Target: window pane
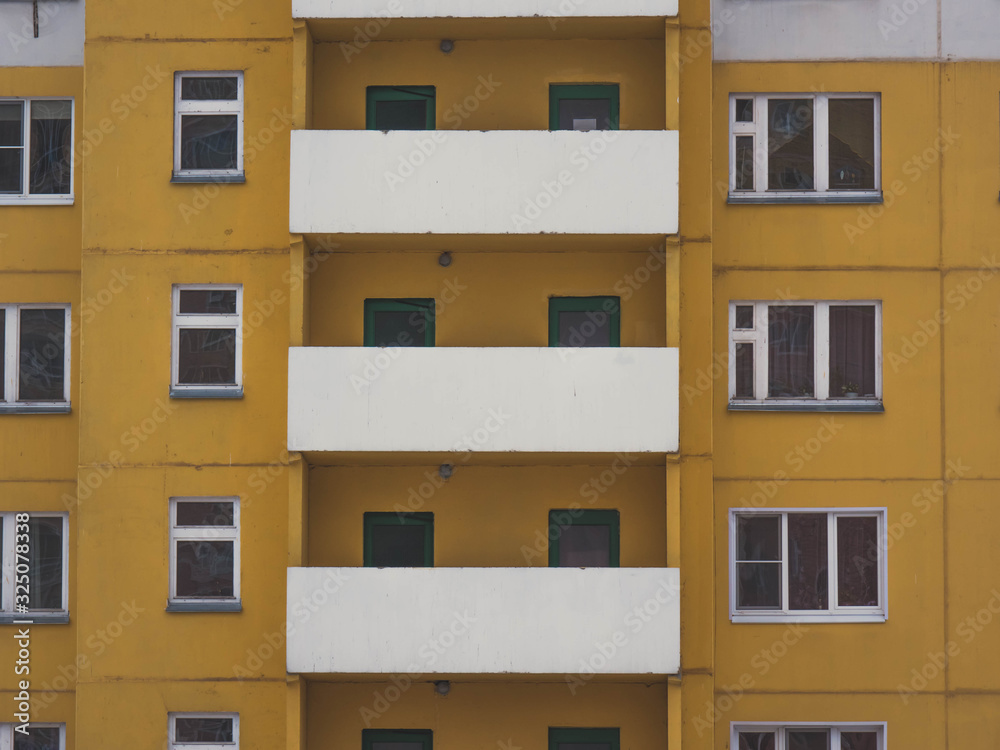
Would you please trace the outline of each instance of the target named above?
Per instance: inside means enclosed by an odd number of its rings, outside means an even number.
[[[829,732],[826,730],[817,731],[813,730],[789,730],[787,733],[788,745],[788,750],[829,750]]]
[[[755,378],[754,367],[754,345],[750,343],[736,343],[735,348],[736,366],[736,375],[735,398],[753,399]]]
[[[875,306],[829,306],[830,331],[830,397],[854,397],[847,395],[874,397],[876,393]]]
[[[559,99],[559,127],[563,130],[606,130],[611,128],[611,100],[604,98],[597,99]]]
[[[775,734],[772,732],[739,732],[739,750],[775,750]]]
[[[876,517],[837,517],[837,530],[838,605],[843,606],[879,606],[878,565],[879,554],[878,545],[878,523]]]
[[[234,541],[202,541],[176,541],[176,596],[183,598],[204,598],[232,597],[234,593]]]
[[[828,102],[829,132],[829,151],[830,169],[829,186],[831,190],[873,190],[875,186],[874,100],[869,98],[863,99],[852,99],[830,98]]]
[[[405,311],[377,311],[373,312],[374,326],[374,346],[424,346],[426,342],[427,318],[428,313],[420,309]]]
[[[841,731],[841,750],[877,750],[877,743],[878,733],[873,731],[861,731],[853,732]]]
[[[71,193],[72,133],[72,105],[70,101],[35,101],[31,103],[30,170],[30,194],[67,194]]]
[[[426,529],[424,525],[392,523],[373,525],[371,531],[371,565],[375,567],[426,567],[425,539]]]
[[[181,83],[181,97],[185,100],[238,100],[238,78],[234,76],[221,76],[219,77],[183,77]]]
[[[427,130],[427,106],[433,106],[433,100],[418,99],[416,100],[402,100],[376,101],[375,108],[375,130]]]
[[[236,115],[214,115],[183,115],[181,119],[181,168],[185,170],[231,170],[237,168],[237,153],[238,119]]]
[[[18,194],[22,193],[23,148],[6,148],[0,147],[0,193],[13,193]]]
[[[14,741],[13,750],[60,750],[60,727],[29,727],[26,735],[18,731],[13,732]]]
[[[814,308],[810,306],[770,306],[768,311],[769,319],[769,334],[768,354],[769,378],[768,397],[810,398],[814,396]]]
[[[609,347],[611,343],[611,315],[603,310],[594,311],[559,311],[559,345],[574,347]]]
[[[781,562],[776,563],[737,563],[737,607],[741,609],[776,609],[781,607]]]
[[[23,102],[0,102],[0,147],[11,146],[18,147],[23,146]]]
[[[809,99],[770,99],[768,103],[768,190],[813,190],[813,102]]]
[[[735,140],[735,189],[750,191],[755,190],[754,165],[754,136],[737,136]]]
[[[176,507],[176,525],[181,526],[234,526],[234,502],[177,502]]]
[[[63,521],[61,517],[30,517],[28,522],[29,542],[29,609],[53,609],[57,610],[62,608]]]
[[[610,563],[611,528],[606,525],[571,525],[569,526],[560,526],[559,549],[559,567],[609,567]]]
[[[828,530],[826,513],[788,514],[788,553],[789,571],[788,580],[789,610],[809,610],[828,609]]]
[[[232,718],[211,717],[185,718],[177,717],[175,721],[175,741],[179,743],[187,742],[192,743],[233,742],[233,726],[234,722]]]
[[[20,316],[19,382],[18,401],[64,401],[65,353],[65,309],[21,309]]]
[[[235,359],[236,331],[232,329],[179,329],[178,384],[193,385],[208,385],[235,384]]]
[[[781,520],[780,516],[755,515],[742,515],[737,517],[737,561],[781,561]]]
[[[179,314],[235,314],[237,307],[237,290],[181,290],[179,294]]]
[[[735,324],[737,329],[746,330],[751,330],[755,327],[754,314],[754,307],[751,305],[737,305],[735,312]]]
[[[735,103],[736,115],[736,122],[753,122],[753,99],[737,99]]]

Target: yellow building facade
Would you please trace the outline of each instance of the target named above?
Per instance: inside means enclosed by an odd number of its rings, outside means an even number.
[[[999,735],[1000,546],[991,536],[992,384],[996,361],[1000,52],[985,0],[961,14],[938,3],[878,3],[873,8],[783,7],[779,0],[518,0],[508,3],[220,0],[147,7],[113,0],[39,1],[0,6],[0,275],[4,376],[0,420],[2,662],[0,748],[186,747],[388,750],[635,750],[652,747],[752,750],[875,750],[990,745]]]

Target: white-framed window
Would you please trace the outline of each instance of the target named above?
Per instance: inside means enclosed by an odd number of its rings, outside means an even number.
[[[179,497],[170,499],[170,602],[174,604],[219,603],[236,603],[240,597],[240,505],[238,497]]]
[[[236,284],[173,285],[172,326],[172,367],[171,396],[239,396],[242,392],[242,285]]]
[[[731,738],[730,747],[734,750],[886,750],[886,722],[834,723],[804,722],[795,723],[743,722],[731,724]]]
[[[2,569],[2,584],[0,588],[0,612],[5,620],[22,617],[29,619],[34,615],[65,615],[68,610],[68,573],[69,567],[68,514],[64,512],[13,512],[0,512],[0,565]]]
[[[882,331],[881,302],[876,300],[813,301],[799,300],[754,301],[730,301],[729,308],[729,398],[731,406],[767,406],[782,408],[811,405],[821,402],[849,409],[880,407],[882,396]]]
[[[828,509],[801,508],[797,509],[729,509],[730,613],[733,622],[759,622],[819,620],[830,622],[883,622],[887,617],[886,508],[850,508]]]
[[[0,396],[0,411],[43,410],[65,411],[69,407],[70,393],[71,322],[69,304],[0,304],[0,350],[4,354],[0,363],[0,378],[2,385]]]
[[[802,200],[853,201],[878,200],[881,194],[880,144],[880,95],[876,93],[738,93],[730,95],[729,108],[730,134],[730,165],[729,196],[731,201],[789,201]]]
[[[170,750],[235,750],[239,747],[239,713],[205,712],[171,712],[168,716],[168,737]]]
[[[189,72],[175,73],[174,178],[179,180],[214,181],[241,180],[243,175],[244,81],[243,71]]]
[[[0,723],[0,750],[65,750],[65,724],[32,722],[27,725],[27,733],[20,731],[15,731],[16,724],[10,723]]]
[[[34,97],[30,98],[0,98],[0,203],[64,204],[73,202],[73,160],[74,102],[73,98]]]

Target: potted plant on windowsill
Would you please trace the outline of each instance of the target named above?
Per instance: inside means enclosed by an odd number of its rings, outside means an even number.
[[[844,398],[858,398],[860,393],[860,386],[857,384],[849,381],[840,387]]]

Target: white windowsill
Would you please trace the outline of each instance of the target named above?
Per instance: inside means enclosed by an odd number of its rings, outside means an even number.
[[[770,615],[762,614],[730,614],[730,620],[735,624],[743,623],[752,624],[826,624],[849,623],[883,623],[887,621],[887,615],[883,612],[874,613],[869,612],[856,614],[838,613],[834,614],[824,613],[811,614],[807,613],[799,613],[793,614],[783,613]]]
[[[76,197],[71,193],[70,195],[23,196],[0,196],[0,206],[43,206],[66,205],[73,205]]]
[[[885,409],[881,399],[850,399],[838,398],[820,401],[813,399],[774,399],[762,401],[730,401],[728,405],[728,411],[773,411],[796,412],[845,412],[868,413],[884,413]]]
[[[71,413],[71,405],[68,403],[0,403],[0,414],[62,414]]]
[[[773,192],[763,193],[741,192],[729,192],[727,202],[731,204],[840,204],[844,203],[863,204],[883,203],[882,191],[843,191],[818,193],[814,192]]]
[[[11,624],[68,624],[70,620],[68,612],[53,612],[49,611],[41,612],[33,612],[29,611],[24,613],[0,613],[0,625]]]

